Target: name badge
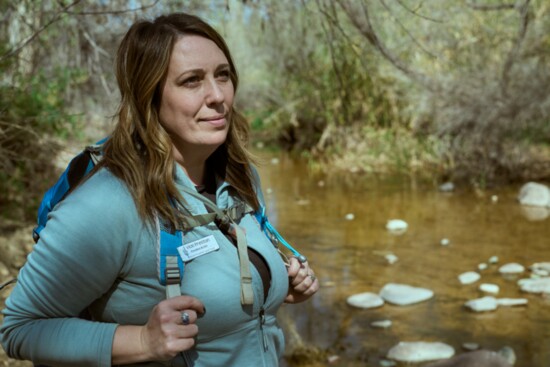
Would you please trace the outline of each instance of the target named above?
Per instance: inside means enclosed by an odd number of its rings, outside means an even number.
[[[189,261],[195,258],[214,251],[219,249],[219,245],[213,235],[211,235],[201,239],[185,244],[177,248],[178,251],[181,257],[184,262]]]

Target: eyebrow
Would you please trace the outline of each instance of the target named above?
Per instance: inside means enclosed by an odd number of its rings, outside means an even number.
[[[200,68],[194,68],[196,69],[192,69],[186,70],[178,75],[177,78],[181,78],[183,76],[187,74],[192,74],[196,73],[200,74],[204,74],[204,69]],[[218,65],[215,70],[215,72],[216,72],[222,69],[229,68],[230,70],[230,66],[229,63],[225,63]]]

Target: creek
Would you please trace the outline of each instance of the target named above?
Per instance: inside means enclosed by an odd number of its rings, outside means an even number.
[[[332,366],[378,366],[390,348],[400,341],[439,341],[453,346],[457,353],[463,353],[462,343],[478,343],[482,348],[496,351],[505,346],[513,348],[517,358],[516,367],[550,367],[550,299],[539,294],[522,293],[516,280],[530,275],[528,270],[518,276],[504,277],[497,271],[501,265],[513,262],[521,264],[527,268],[535,262],[550,261],[550,219],[532,220],[528,211],[517,202],[518,185],[482,190],[458,188],[451,193],[439,192],[437,184],[401,176],[382,176],[370,174],[337,173],[330,176],[309,173],[304,161],[292,159],[285,155],[261,152],[260,172],[270,220],[288,241],[308,257],[321,283],[321,289],[310,301],[297,305],[284,305],[283,310],[301,340],[290,337],[289,352],[299,343],[326,353],[315,365],[314,358],[308,366],[327,366],[326,357],[334,354],[340,358]],[[346,305],[346,299],[351,295],[364,292],[377,292],[389,282],[406,284],[432,289],[435,295],[431,300],[408,306],[385,305],[374,309],[359,309]],[[490,312],[475,313],[466,309],[464,302],[484,296],[479,289],[480,283],[495,283],[501,288],[497,298],[528,298],[528,306],[502,307]],[[385,227],[389,219],[402,219],[408,223],[408,230],[400,235],[391,234]],[[457,276],[467,271],[478,271],[482,278],[473,284],[461,285]],[[371,321],[392,319],[392,326],[386,329],[372,328]],[[390,265],[384,256],[391,253],[399,257],[397,262]],[[488,258],[498,256],[498,264],[488,264]],[[484,271],[477,268],[482,262],[489,265]],[[305,365],[287,360],[287,366]],[[441,239],[448,239],[449,245],[441,245]]]

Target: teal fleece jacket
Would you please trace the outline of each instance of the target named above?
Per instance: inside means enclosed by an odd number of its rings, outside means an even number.
[[[10,357],[31,360],[36,364],[52,366],[110,366],[113,337],[118,325],[145,325],[153,307],[165,298],[165,288],[157,281],[157,231],[140,219],[131,196],[125,185],[103,168],[56,206],[40,238],[19,274],[17,283],[6,302],[3,324],[0,329],[2,346]],[[184,244],[213,235],[220,248],[190,261],[186,264],[181,286],[182,293],[196,297],[204,303],[207,313],[196,321],[199,329],[195,347],[170,361],[145,363],[133,366],[188,366],[200,367],[259,366],[270,367],[277,366],[284,350],[284,337],[276,319],[276,313],[288,292],[288,276],[285,266],[276,249],[262,232],[254,216],[248,213],[238,224],[245,230],[248,244],[264,258],[271,273],[271,284],[267,298],[264,303],[262,279],[251,263],[254,294],[254,305],[241,306],[239,261],[236,248],[214,224],[198,227],[184,234]],[[180,188],[184,186],[194,189],[193,184],[178,165],[176,175],[176,184],[185,199],[192,214],[203,214],[207,211],[202,201],[185,194]],[[221,209],[233,205],[233,189],[225,182],[219,182],[216,194],[217,204]],[[88,309],[94,321],[77,318],[83,309]]]

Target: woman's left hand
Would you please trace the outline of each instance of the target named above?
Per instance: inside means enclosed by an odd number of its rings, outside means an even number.
[[[313,271],[309,266],[308,262],[300,263],[296,257],[291,257],[289,263],[288,269],[289,283],[289,291],[285,300],[286,303],[299,303],[305,301],[318,291],[319,287],[319,282]]]

